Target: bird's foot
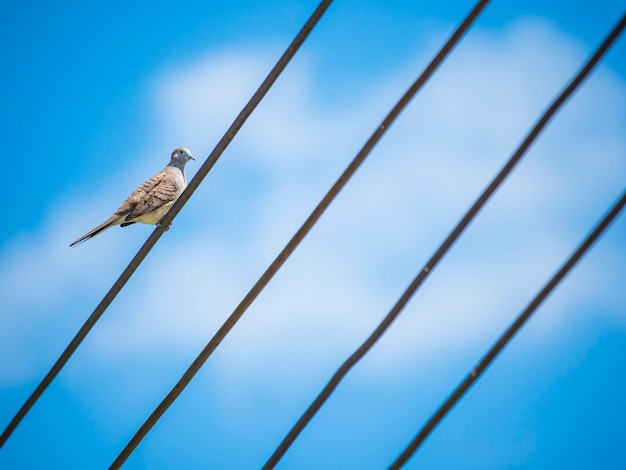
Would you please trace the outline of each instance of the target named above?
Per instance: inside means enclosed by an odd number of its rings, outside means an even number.
[[[155,224],[159,227],[163,228],[162,220],[161,220]],[[172,225],[172,223],[171,223],[166,227],[165,226],[164,231],[168,231],[169,229]]]

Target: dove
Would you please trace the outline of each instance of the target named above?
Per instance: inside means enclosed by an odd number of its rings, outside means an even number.
[[[92,238],[105,230],[115,225],[123,227],[139,222],[146,224],[158,224],[181,194],[187,185],[184,167],[189,160],[195,160],[188,149],[180,147],[172,151],[170,163],[160,172],[135,189],[112,216],[100,225],[70,244],[70,247]]]

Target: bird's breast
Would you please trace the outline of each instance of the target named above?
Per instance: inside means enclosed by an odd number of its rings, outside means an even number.
[[[142,215],[136,218],[132,219],[133,222],[138,222],[146,224],[157,224],[170,209],[175,201],[170,202],[148,213]]]

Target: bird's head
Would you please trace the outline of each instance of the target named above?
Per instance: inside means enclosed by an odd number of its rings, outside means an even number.
[[[172,152],[171,156],[172,162],[176,162],[183,165],[190,160],[196,160],[191,154],[189,150],[183,147],[178,147]]]

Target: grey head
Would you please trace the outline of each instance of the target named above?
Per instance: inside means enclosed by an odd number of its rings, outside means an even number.
[[[174,149],[171,155],[171,160],[170,165],[179,168],[183,170],[186,163],[190,160],[196,160],[191,154],[189,150],[183,147],[179,147]]]

